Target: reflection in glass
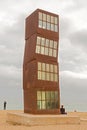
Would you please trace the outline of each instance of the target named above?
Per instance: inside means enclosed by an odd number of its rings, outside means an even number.
[[[55,99],[55,95],[54,91],[51,91],[51,100],[54,100]]]
[[[39,12],[39,19],[42,20],[42,14],[43,13]]]
[[[49,91],[46,91],[46,99],[49,100],[50,100],[50,96],[51,96]]]
[[[57,108],[56,107],[55,101],[51,101],[51,109]]]
[[[46,109],[46,101],[42,101],[42,109]]]
[[[58,91],[37,91],[37,109],[41,110],[42,109],[54,109],[58,108]]]
[[[51,109],[51,102],[50,101],[46,101],[46,107],[47,109]]]
[[[41,101],[37,101],[37,109],[42,109],[42,108],[41,105],[42,107]]]

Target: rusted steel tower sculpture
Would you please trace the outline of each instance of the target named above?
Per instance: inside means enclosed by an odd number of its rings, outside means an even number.
[[[60,99],[59,80],[59,73],[58,54],[59,34],[59,19],[58,15],[39,9],[38,9],[26,18],[25,38],[25,50],[24,54],[23,73],[23,80],[24,100],[24,111],[25,113],[40,114],[58,114],[60,111]]]

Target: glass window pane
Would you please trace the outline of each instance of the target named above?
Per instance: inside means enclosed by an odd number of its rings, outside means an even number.
[[[50,78],[52,82],[53,80],[53,73],[50,73]]]
[[[55,17],[51,16],[51,23],[54,23],[54,18]]]
[[[41,79],[44,80],[45,80],[45,72],[41,72],[42,74]]]
[[[51,100],[54,100],[55,98],[55,92],[53,91],[51,91]]]
[[[47,109],[51,109],[51,101],[46,101],[46,107]]]
[[[43,21],[39,20],[39,27],[42,28],[42,22]]]
[[[40,45],[40,39],[42,38],[38,37],[37,38],[37,44]]]
[[[42,101],[42,109],[46,109],[46,101]]]
[[[50,22],[50,15],[47,15],[47,22]]]
[[[47,22],[47,29],[50,30],[50,23]]]
[[[45,91],[42,91],[42,100],[45,100]]]
[[[53,40],[50,40],[50,47],[53,48]]]
[[[44,46],[45,44],[45,38],[42,38],[41,41],[41,45]]]
[[[59,26],[55,25],[55,32],[58,32],[58,27]]]
[[[49,82],[50,76],[49,78],[49,73],[46,73],[46,80],[48,80]]]
[[[46,21],[46,14],[43,13],[43,21]]]
[[[55,19],[55,24],[58,24],[58,20],[56,16]]]
[[[54,72],[57,73],[57,65],[54,65]]]
[[[56,73],[55,76],[54,81],[58,81],[58,78]]]
[[[57,49],[57,43],[58,42],[54,41],[54,48]]]
[[[51,101],[51,109],[55,109],[56,107],[55,100],[53,101]]]
[[[55,100],[58,100],[58,91],[55,91]]]
[[[46,91],[46,100],[50,100],[50,96],[51,96],[49,91]]]
[[[55,74],[53,72],[53,81],[55,81]]]
[[[56,57],[56,50],[53,50],[53,56]]]
[[[41,70],[41,62],[38,62],[38,70]]]
[[[49,47],[49,39],[46,39],[46,45],[44,46]]]
[[[51,24],[51,31],[55,31],[54,24]]]
[[[49,71],[49,64],[46,64],[46,71],[50,72]]]
[[[37,91],[37,100],[41,100],[41,91]]]
[[[49,48],[49,56],[52,56],[52,50],[53,49]]]
[[[45,71],[45,63],[42,63],[42,71]]]
[[[39,19],[42,20],[42,14],[43,13],[39,12]]]
[[[44,54],[44,47],[41,46],[41,54]]]
[[[40,53],[40,46],[36,46],[36,53]]]
[[[57,65],[53,66],[55,67],[55,73],[59,73],[57,71]]]
[[[38,79],[41,79],[41,71],[38,71]]]
[[[37,109],[41,109],[42,107],[41,108],[42,104],[41,101],[37,101]]]
[[[48,55],[48,48],[45,48],[45,55]]]
[[[50,72],[53,72],[53,66],[54,65],[50,64]]]
[[[46,22],[43,21],[43,28],[46,29]]]

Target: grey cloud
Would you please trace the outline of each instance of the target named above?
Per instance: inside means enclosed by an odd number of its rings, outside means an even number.
[[[74,28],[74,24],[70,18],[62,16],[63,15],[60,15],[60,19],[59,22],[60,26],[59,27],[60,33],[60,37],[61,39],[65,37],[68,38],[69,34],[74,31],[75,27]],[[72,25],[72,26],[71,27],[71,25]]]
[[[85,110],[85,112],[87,108],[87,104],[85,104],[85,103],[87,99],[87,95],[86,97],[87,93],[87,75],[86,78],[79,78],[79,73],[77,78],[66,72],[66,74],[63,70],[61,73],[60,71],[60,85],[61,99],[61,103],[64,103],[66,105],[66,109],[68,105],[68,110],[71,109],[71,107],[70,109],[71,106],[73,111],[74,109]],[[83,106],[79,106],[82,104],[83,102]],[[85,108],[83,107],[84,105],[85,107]],[[79,105],[76,105],[77,104]]]
[[[77,47],[81,47],[83,50],[87,52],[87,30],[85,29],[86,30],[81,30],[73,33],[70,35],[70,39],[71,43],[75,46],[77,45]]]
[[[13,26],[9,27],[9,26],[5,28],[4,33],[2,29],[2,33],[0,35],[0,55],[1,53],[0,58],[0,62],[1,64],[5,64],[9,65],[14,64],[14,66],[17,65],[15,66],[21,67],[22,65],[23,60],[24,46],[25,43],[24,38],[25,40],[24,35],[25,32],[24,31],[25,20],[24,15],[20,15],[22,16],[18,17],[17,21]]]

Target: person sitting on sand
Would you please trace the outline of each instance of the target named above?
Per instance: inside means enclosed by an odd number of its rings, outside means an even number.
[[[65,107],[64,109],[63,105],[61,105],[60,112],[62,114],[67,114],[65,111]]]

